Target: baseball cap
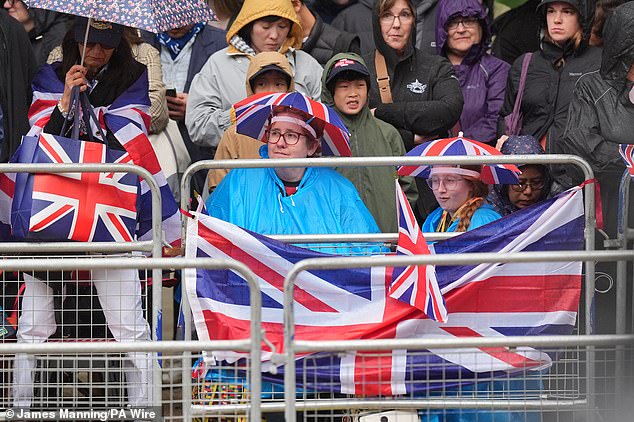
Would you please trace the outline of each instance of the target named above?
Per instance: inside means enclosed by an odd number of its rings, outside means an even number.
[[[352,59],[346,58],[342,58],[334,63],[325,83],[328,84],[335,79],[337,75],[341,73],[346,71],[355,72],[361,74],[366,80],[370,76],[369,72],[365,66],[357,61]]]
[[[283,69],[279,66],[275,64],[269,64],[263,67],[250,77],[249,80],[251,84],[254,82],[257,77],[269,71],[276,71],[282,74],[287,78],[287,82],[290,83],[291,75],[290,75]]]
[[[105,21],[91,19],[89,28],[87,43],[98,43],[107,48],[114,48],[118,47],[122,36],[124,27],[121,25]],[[85,34],[89,19],[84,17],[75,17],[74,32],[75,41],[82,44],[84,43]]]

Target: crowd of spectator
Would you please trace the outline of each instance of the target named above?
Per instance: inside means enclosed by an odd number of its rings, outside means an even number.
[[[401,156],[421,143],[462,133],[467,138],[498,146],[504,154],[577,154],[589,162],[600,182],[607,235],[616,236],[618,182],[625,167],[618,153],[619,143],[634,143],[634,3],[610,0],[531,0],[497,17],[493,1],[465,0],[217,0],[210,2],[218,17],[218,22],[200,22],[155,35],[109,24],[108,29],[94,31],[83,50],[85,20],[27,7],[21,0],[5,0],[0,15],[0,161],[7,162],[29,130],[28,113],[33,96],[31,82],[37,72],[54,72],[65,90],[44,131],[59,135],[68,117],[71,87],[77,86],[87,93],[93,106],[108,106],[147,71],[151,119],[150,140],[168,133],[173,151],[183,144],[184,156],[158,149],[161,160],[180,160],[187,164],[208,159],[318,157],[323,127],[309,115],[289,108],[275,108],[259,141],[237,133],[232,106],[250,95],[268,92],[297,92],[333,107],[349,130],[352,156]],[[340,168],[336,169],[311,168],[215,170],[195,177],[194,190],[207,198],[209,214],[264,234],[364,233],[397,231],[393,167]],[[403,177],[399,180],[425,232],[468,231],[583,182],[583,176],[570,166],[521,165],[520,184],[488,186],[481,181],[479,166],[436,166],[427,180]],[[142,331],[127,335],[112,331],[120,340],[147,337],[147,326],[135,302],[127,304]],[[20,321],[18,336],[44,341],[51,332],[33,333],[32,320]],[[112,326],[122,326],[104,289],[100,296]],[[31,290],[47,288],[32,276],[27,282],[28,313],[33,316]],[[516,133],[509,133],[508,118],[517,109],[522,120]],[[104,127],[110,148],[123,149],[113,132]],[[16,391],[17,403],[28,405],[32,391]],[[27,378],[33,362],[21,361],[20,376]],[[177,191],[177,174],[171,184],[177,196],[191,193]],[[139,364],[136,377],[147,377],[146,369]],[[148,392],[139,391],[140,402]]]

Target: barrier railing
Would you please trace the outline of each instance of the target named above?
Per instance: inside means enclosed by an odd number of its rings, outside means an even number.
[[[132,173],[144,179],[147,183],[151,193],[152,239],[147,241],[119,242],[22,242],[0,243],[0,253],[10,254],[18,252],[23,253],[75,253],[86,252],[117,253],[138,251],[151,253],[153,257],[160,257],[162,253],[162,212],[160,188],[151,173],[144,168],[131,164],[102,164],[94,163],[72,164],[31,164],[1,163],[0,168],[0,173],[47,173],[51,174],[72,173]],[[152,324],[154,328],[153,339],[159,339],[160,319],[161,289],[162,275],[159,270],[153,270],[152,277],[155,284],[152,300]],[[159,393],[161,380],[157,377],[153,381],[155,393]]]
[[[261,296],[259,286],[252,272],[243,264],[237,261],[206,258],[191,259],[181,258],[161,258],[109,257],[100,260],[74,259],[8,259],[0,260],[0,271],[92,270],[101,269],[181,269],[186,271],[197,268],[212,269],[229,269],[238,273],[247,281],[250,291],[251,315],[251,337],[242,341],[182,342],[161,342],[143,341],[111,343],[51,343],[45,344],[9,343],[0,343],[0,355],[22,353],[43,355],[52,354],[71,355],[75,354],[141,352],[153,353],[153,368],[157,367],[158,358],[157,353],[182,352],[182,369],[183,383],[182,408],[184,420],[191,420],[193,414],[204,414],[208,412],[218,412],[222,406],[192,406],[192,395],[184,393],[191,391],[191,351],[227,350],[248,352],[251,357],[249,375],[251,382],[252,406],[248,409],[251,420],[260,420],[260,396],[261,374],[260,354],[262,337],[261,326]],[[156,406],[161,404],[161,390],[159,385],[159,395],[153,394],[152,398]]]

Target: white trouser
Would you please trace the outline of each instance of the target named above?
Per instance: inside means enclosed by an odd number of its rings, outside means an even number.
[[[143,315],[140,284],[137,271],[128,269],[122,270],[92,270],[92,282],[96,289],[108,326],[114,337],[118,342],[148,340],[150,336],[149,326]],[[56,331],[55,312],[53,304],[53,290],[47,284],[32,276],[24,273],[25,288],[18,326],[17,337],[18,343],[43,343]],[[133,367],[126,370],[126,377],[129,405],[136,407],[146,407],[151,405],[151,396],[152,386],[150,354],[143,352],[127,353]],[[13,392],[13,406],[18,407],[30,407],[33,395],[33,373],[36,366],[35,356],[28,354],[16,354],[14,363]]]

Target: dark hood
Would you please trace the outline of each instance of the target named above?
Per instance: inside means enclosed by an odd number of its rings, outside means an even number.
[[[29,9],[29,13],[33,21],[34,26],[29,35],[31,39],[35,39],[49,31],[53,27],[57,25],[62,25],[66,27],[70,27],[70,18],[66,15],[55,12],[42,9]]]
[[[398,56],[395,50],[388,46],[384,40],[381,33],[379,18],[377,8],[373,6],[372,11],[372,20],[373,36],[377,50],[385,57],[388,69],[393,69],[396,65],[396,64],[409,58],[414,53],[416,37],[416,25],[412,25],[410,39],[403,56]]]
[[[472,17],[479,19],[482,30],[482,39],[480,45],[474,45],[463,61],[467,63],[472,63],[478,60],[485,52],[491,41],[491,34],[490,25],[485,7],[481,4],[479,0],[440,0],[438,5],[436,27],[436,47],[439,54],[445,56],[444,51],[448,36],[448,32],[446,26],[448,21],[455,16]]]
[[[374,9],[374,6],[375,0],[358,0],[358,3],[362,4],[369,8],[370,9]]]
[[[582,45],[580,51],[584,50],[588,43],[590,37],[594,15],[594,2],[591,0],[542,0],[536,9],[537,13],[540,17],[540,27],[542,34],[546,32],[547,27],[546,20],[546,5],[551,3],[560,2],[568,3],[569,4],[576,9],[580,17],[580,22],[582,27],[583,39]]]
[[[626,76],[630,68],[634,62],[634,2],[628,2],[614,9],[604,25],[603,36],[604,41],[600,73],[602,78],[611,83],[625,84],[626,80]]]

